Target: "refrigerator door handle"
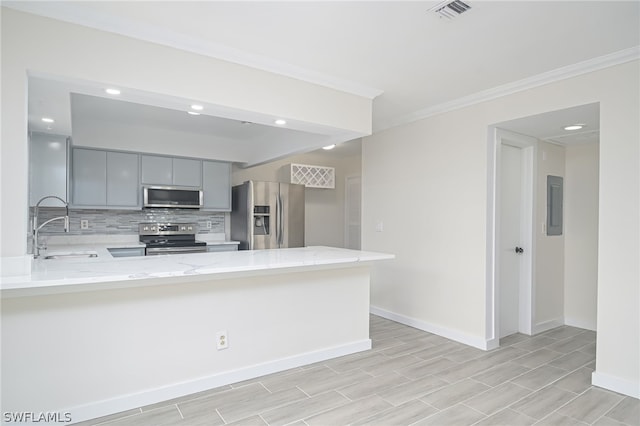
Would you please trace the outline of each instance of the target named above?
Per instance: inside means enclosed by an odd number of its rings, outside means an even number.
[[[253,182],[249,180],[248,187],[247,223],[248,231],[248,250],[254,250],[254,228],[253,224],[254,208],[254,191]]]
[[[277,216],[278,220],[277,229],[277,240],[278,248],[282,248],[283,238],[283,233],[284,213],[282,197],[279,193],[277,200],[277,211],[278,209]]]

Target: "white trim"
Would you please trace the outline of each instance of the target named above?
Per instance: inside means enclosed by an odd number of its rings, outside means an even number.
[[[74,422],[84,421],[175,398],[266,375],[338,357],[371,349],[371,340],[367,339],[349,343],[339,346],[293,356],[222,373],[211,375],[188,381],[176,383],[162,387],[139,392],[105,400],[93,402],[85,405],[54,411],[71,413]]]
[[[523,149],[523,181],[522,185],[523,197],[521,244],[525,249],[525,258],[523,256],[520,281],[519,320],[519,332],[531,336],[535,302],[535,274],[533,266],[535,262],[535,228],[534,219],[536,186],[535,181],[537,139],[491,126],[488,131],[487,236],[486,254],[487,265],[485,301],[486,305],[486,330],[488,341],[499,341],[499,312],[500,308],[499,299],[500,232],[500,198],[499,187],[501,174],[500,169],[500,148],[504,140],[508,140],[510,144]]]
[[[471,346],[484,350],[489,350],[497,347],[497,343],[495,339],[486,340],[482,338],[470,335],[438,325],[432,324],[422,320],[399,314],[371,305],[369,313],[394,321],[434,334]]]
[[[640,45],[626,49],[549,71],[489,89],[416,111],[406,115],[393,119],[374,127],[374,133],[390,128],[406,124],[426,118],[516,93],[577,76],[632,61],[640,59]]]
[[[592,385],[603,388],[639,399],[640,399],[640,382],[636,382],[624,379],[596,371],[592,372]]]
[[[538,334],[561,326],[565,325],[564,318],[556,318],[554,319],[534,324],[533,331],[532,335]]]
[[[348,188],[349,184],[349,181],[359,177],[360,181],[360,193],[362,193],[362,178],[361,174],[352,174],[345,176],[344,183],[344,247],[348,249],[349,241],[349,229],[350,225],[349,220],[349,212],[350,201]],[[359,225],[362,229],[362,198],[360,201],[360,210],[361,214],[359,220]],[[358,250],[360,250],[362,246],[362,238],[360,238],[359,244]]]
[[[531,334],[533,318],[534,296],[533,289],[535,285],[534,278],[535,274],[534,269],[536,252],[535,225],[534,215],[535,211],[536,165],[537,141],[530,139],[531,145],[522,148],[523,163],[522,176],[522,188],[521,233],[520,237],[522,244],[526,247],[522,259],[520,272],[519,305],[519,333]]]
[[[488,175],[487,182],[486,243],[486,274],[485,297],[485,335],[488,339],[499,342],[496,306],[497,298],[495,285],[496,277],[496,262],[495,258],[496,246],[496,232],[497,220],[495,212],[497,211],[496,188],[496,182],[498,182],[497,168],[495,166],[499,154],[498,149],[499,145],[497,142],[496,129],[490,127],[488,130],[487,171]]]
[[[588,320],[566,317],[565,317],[564,321],[565,325],[593,331],[597,331],[596,322]]]
[[[218,59],[292,78],[370,99],[380,96],[384,91],[380,89],[367,86],[358,82],[347,80],[270,58],[263,55],[251,53],[238,49],[229,47],[222,44],[204,40],[143,22],[136,22],[119,17],[95,12],[89,9],[79,10],[74,7],[60,3],[11,2],[2,5],[16,10],[116,34]]]

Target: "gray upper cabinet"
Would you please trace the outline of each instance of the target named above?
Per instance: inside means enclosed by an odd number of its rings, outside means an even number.
[[[133,153],[107,152],[107,205],[112,206],[137,207],[141,205],[140,200],[141,192],[139,184],[139,156]]]
[[[173,185],[181,186],[202,187],[202,160],[175,158],[173,160]]]
[[[143,184],[172,185],[172,158],[166,157],[147,155],[141,155],[141,180]]]
[[[74,149],[72,157],[72,204],[77,207],[86,206],[106,206],[106,182],[107,176],[106,155],[105,151],[82,149]]]
[[[97,208],[140,208],[139,165],[139,158],[138,154],[78,148],[74,148],[72,158],[72,205],[76,207]]]
[[[150,155],[142,155],[142,184],[153,185],[183,186],[200,188],[202,185],[202,161],[194,159],[175,158],[169,157]]]
[[[30,175],[29,180],[30,184],[29,191],[30,206],[35,206],[38,201],[43,197],[53,195],[67,201],[68,147],[67,137],[62,135],[55,135],[33,132],[30,136],[30,164],[29,171]],[[54,199],[44,200],[41,206],[51,206],[58,207],[63,205],[60,201]]]
[[[203,161],[202,179],[203,183],[203,209],[207,210],[224,211],[231,211],[231,164],[222,162],[210,161]]]
[[[179,158],[85,148],[74,148],[72,152],[71,183],[71,206],[80,208],[140,209],[142,205],[141,200],[141,185],[164,185],[203,188],[203,210],[223,212],[231,211],[231,163],[196,159]]]

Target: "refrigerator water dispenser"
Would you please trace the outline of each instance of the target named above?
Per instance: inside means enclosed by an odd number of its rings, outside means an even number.
[[[254,206],[254,235],[270,235],[270,207],[263,205]]]

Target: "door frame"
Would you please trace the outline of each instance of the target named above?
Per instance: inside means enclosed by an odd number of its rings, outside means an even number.
[[[359,223],[362,228],[362,178],[361,174],[351,174],[344,177],[344,248],[348,247],[349,239],[349,201],[350,203],[349,193],[348,189],[349,181],[355,178],[360,178],[360,195],[361,193],[360,202],[360,218]],[[362,246],[362,237],[361,235],[359,243],[360,249]]]
[[[499,275],[501,258],[500,235],[500,213],[501,145],[505,144],[521,148],[523,156],[522,202],[521,217],[521,243],[525,251],[521,261],[519,297],[519,333],[531,335],[534,322],[535,290],[535,233],[535,225],[534,216],[535,212],[537,139],[495,127],[491,125],[488,130],[488,167],[487,246],[486,325],[487,349],[499,347],[500,295]]]

